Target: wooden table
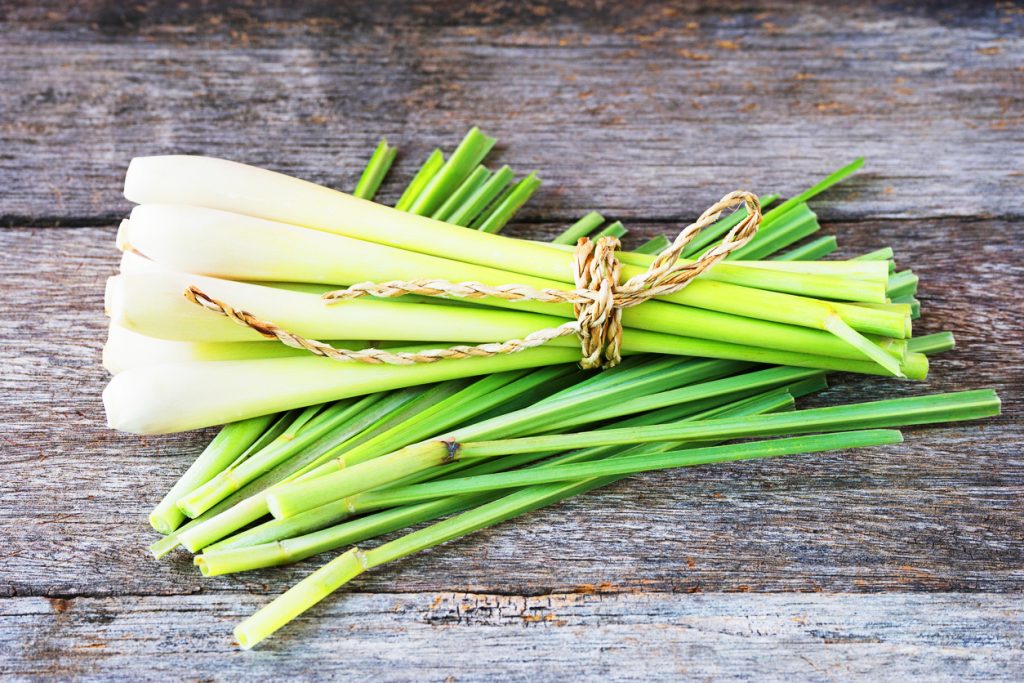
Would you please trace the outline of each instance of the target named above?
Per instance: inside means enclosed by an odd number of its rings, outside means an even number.
[[[342,678],[373,680],[698,679],[1020,679],[1024,671],[1024,464],[1021,460],[1024,310],[1021,305],[1024,199],[1024,4],[769,3],[607,4],[600,12],[571,3],[515,2],[312,4],[299,8],[183,2],[9,2],[0,2],[0,265],[2,562],[0,570],[0,673],[15,678],[120,680]],[[395,177],[406,178],[433,145],[452,146],[472,123],[501,138],[497,159],[519,169],[540,168],[545,184],[512,232],[541,239],[593,207],[627,222],[634,240],[672,229],[736,186],[791,194],[859,154],[869,159],[865,171],[812,204],[848,256],[888,244],[922,276],[923,331],[954,330],[960,347],[938,358],[923,385],[842,376],[807,405],[991,386],[1004,398],[1005,414],[982,423],[910,430],[902,447],[647,475],[456,542],[362,577],[253,653],[232,646],[231,625],[310,572],[318,563],[203,581],[183,554],[161,563],[149,558],[147,512],[210,436],[210,432],[140,439],[106,430],[101,406],[104,279],[115,271],[114,225],[130,208],[120,195],[124,169],[134,155],[177,152],[225,156],[351,189],[361,165],[381,134],[402,147]]]

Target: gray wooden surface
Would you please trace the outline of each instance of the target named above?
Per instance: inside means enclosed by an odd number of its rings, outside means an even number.
[[[929,4],[640,4],[597,9],[545,3],[307,5],[293,8],[216,3],[0,3],[0,329],[0,676],[29,679],[219,679],[341,676],[373,680],[643,678],[1014,680],[1024,674],[1024,463],[1020,450],[1024,352],[1021,308],[1024,152],[1024,7],[1015,3]],[[227,156],[348,189],[378,136],[385,134],[402,149],[396,177],[406,178],[433,145],[451,146],[471,123],[501,138],[497,160],[541,171],[545,184],[512,232],[541,238],[592,207],[627,221],[637,240],[692,216],[723,191],[739,186],[788,194],[858,154],[869,157],[866,171],[813,204],[849,255],[888,244],[922,276],[923,331],[953,329],[960,348],[936,360],[928,383],[914,385],[845,376],[807,405],[958,388],[997,387],[1005,415],[981,424],[911,430],[901,447],[650,475],[532,515],[364,576],[255,653],[234,650],[231,625],[315,568],[317,560],[251,575],[201,581],[183,554],[160,564],[149,559],[146,513],[202,446],[209,433],[138,439],[105,430],[101,404],[102,284],[116,266],[112,227],[129,206],[119,195],[124,168],[133,155],[176,151]]]

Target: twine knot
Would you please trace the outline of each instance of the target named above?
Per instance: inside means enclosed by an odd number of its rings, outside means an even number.
[[[192,302],[250,328],[267,338],[335,360],[404,365],[433,362],[443,359],[492,356],[503,353],[513,353],[544,344],[559,337],[576,334],[581,344],[583,368],[614,367],[621,359],[623,309],[679,291],[696,278],[752,239],[761,224],[762,214],[758,196],[746,191],[734,191],[710,207],[693,223],[682,230],[668,247],[658,254],[647,270],[620,284],[621,266],[615,254],[620,245],[618,238],[603,237],[594,242],[585,237],[579,240],[572,259],[575,290],[545,289],[539,290],[515,284],[494,286],[475,282],[454,283],[438,279],[363,283],[323,294],[327,304],[368,296],[391,298],[411,294],[472,299],[494,297],[509,301],[532,301],[573,304],[576,319],[557,327],[540,330],[519,340],[410,352],[391,352],[380,349],[345,350],[290,332],[212,297],[191,285],[184,294]],[[718,220],[723,211],[744,205],[746,213],[726,234],[720,243],[706,251],[695,261],[679,261],[683,249],[703,229]]]

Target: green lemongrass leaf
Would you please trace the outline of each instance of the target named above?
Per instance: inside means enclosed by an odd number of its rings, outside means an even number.
[[[170,533],[180,526],[186,517],[176,506],[178,499],[211,479],[242,455],[265,433],[275,420],[276,415],[271,414],[257,417],[226,425],[209,444],[206,448],[164,497],[150,514],[150,523],[155,530],[164,534]]]
[[[846,323],[837,315],[830,319],[826,326],[828,330],[854,347],[862,351],[867,358],[877,363],[894,377],[906,378],[901,369],[899,361],[895,359],[874,343],[856,331]]]
[[[473,171],[483,160],[496,142],[496,139],[486,136],[475,126],[467,134],[459,145],[444,164],[425,186],[408,209],[411,214],[428,216],[438,209],[450,195]]]
[[[910,316],[911,320],[916,320],[920,317],[921,311],[921,302],[914,297],[909,295],[890,299],[895,304],[900,303],[908,305],[910,308]]]
[[[886,294],[891,298],[897,298],[916,295],[919,280],[918,276],[908,269],[896,273],[890,277]]]
[[[682,257],[689,258],[703,251],[715,243],[733,227],[739,223],[746,215],[746,209],[742,207],[704,229],[685,246],[681,253]],[[766,206],[778,199],[778,195],[770,194],[760,198],[762,206]],[[770,222],[766,214],[764,220]]]
[[[852,260],[879,261],[894,260],[894,253],[892,247],[884,247],[853,258]]]
[[[818,231],[820,227],[816,214],[805,204],[800,204],[776,222],[758,231],[751,241],[739,249],[728,255],[727,260],[759,260],[772,253],[788,246]]]
[[[446,220],[471,197],[474,192],[484,185],[491,176],[491,172],[481,165],[476,168],[434,213],[430,216],[437,220]]]
[[[621,221],[615,221],[604,228],[593,236],[595,240],[602,237],[611,237],[620,238],[626,235],[628,232]]]
[[[823,236],[782,254],[772,257],[777,260],[784,261],[809,261],[818,260],[836,250],[838,246],[835,236]]]
[[[536,172],[532,172],[514,186],[505,198],[499,202],[473,222],[472,227],[480,231],[488,233],[497,233],[504,227],[511,218],[529,199],[540,186],[541,182],[536,176]]]
[[[952,332],[944,331],[936,333],[913,338],[908,341],[908,350],[912,352],[927,354],[939,353],[951,350],[955,348],[955,340]]]
[[[391,166],[397,154],[397,148],[388,145],[386,138],[382,138],[371,157],[356,186],[353,195],[362,199],[373,200],[379,188]]]
[[[365,553],[354,549],[333,560],[239,625],[234,634],[243,648],[250,648],[351,579],[368,569],[472,532],[572,495],[608,483],[616,477],[608,477],[573,485],[567,489],[564,485],[540,485],[526,489],[422,530],[407,535]]]
[[[673,441],[805,433],[827,430],[882,428],[968,420],[999,415],[1001,402],[993,390],[985,389],[876,401],[802,410],[784,414],[751,417],[743,419],[708,420],[701,423],[553,435],[463,444],[460,457],[491,457],[517,453],[597,446],[668,440]]]
[[[396,504],[406,504],[426,498],[435,498],[564,481],[633,474],[641,472],[752,459],[757,459],[841,449],[875,446],[900,443],[902,439],[899,431],[877,429],[744,442],[736,445],[707,447],[658,454],[642,453],[633,456],[595,462],[563,465],[539,469],[520,470],[417,484],[389,491]]]
[[[364,518],[325,528],[354,514],[388,507],[390,502],[387,488],[379,492],[371,492],[318,508],[288,519],[272,520],[210,548],[203,556],[209,561],[200,565],[204,573],[217,574],[254,568],[269,560],[275,564],[302,559],[311,555],[401,528],[387,526],[397,521],[409,523],[408,512],[413,512],[417,523],[433,519],[442,514],[430,507],[416,506],[372,514]],[[620,422],[615,426],[636,426],[658,424],[661,419],[683,419],[691,421],[717,416],[743,416],[792,409],[792,397],[784,391],[774,390],[760,395],[696,414],[665,410],[644,414]],[[657,444],[624,449],[616,447],[591,448],[573,451],[532,467],[550,467],[561,464],[584,462],[607,457],[622,457],[644,449],[648,452],[671,449],[674,444]],[[532,463],[548,454],[527,456],[512,456],[478,464],[451,476],[475,476],[494,473]],[[267,555],[263,546],[253,555],[238,553],[238,549],[280,540],[280,552]],[[449,499],[450,503],[466,501],[467,497]],[[484,501],[470,497],[474,505]]]
[[[980,390],[813,409],[760,417],[713,419],[695,423],[604,430],[574,434],[563,434],[475,443],[462,443],[459,457],[473,458],[498,456],[520,453],[557,451],[568,447],[583,448],[601,446],[627,445],[650,441],[698,441],[710,439],[805,433],[826,430],[889,427],[973,419],[999,414],[999,399],[991,390]],[[417,449],[417,457],[425,455],[428,448]],[[380,460],[366,464],[379,466]]]
[[[629,444],[650,441],[679,441],[784,434],[795,434],[827,430],[890,427],[991,416],[999,412],[999,399],[990,390],[884,401],[798,411],[788,416],[766,416],[738,422],[734,420],[710,420],[697,425],[663,426],[605,430],[572,434],[558,434],[474,443],[461,441],[456,449],[451,441],[422,443],[350,468],[312,480],[284,485],[270,494],[267,501],[271,513],[277,518],[288,517],[336,500],[383,485],[422,470],[459,459],[503,456],[518,453],[555,451],[578,447]]]
[[[591,211],[576,222],[562,233],[552,240],[551,244],[575,245],[580,237],[587,236],[604,222],[604,217],[599,213],[595,211]]]
[[[650,255],[655,255],[659,253],[669,246],[672,242],[663,234],[658,234],[632,251],[635,253]]]
[[[406,211],[410,208],[427,185],[444,165],[444,157],[440,149],[434,149],[414,177],[395,205],[395,210]]]
[[[824,179],[810,188],[787,200],[773,209],[770,213],[782,214],[799,204],[804,203],[850,176],[862,167],[864,163],[864,157],[858,157],[854,161],[832,173]]]
[[[502,167],[492,175],[490,179],[476,190],[459,208],[450,215],[446,222],[459,226],[468,227],[479,217],[490,204],[506,190],[515,175],[507,165]]]

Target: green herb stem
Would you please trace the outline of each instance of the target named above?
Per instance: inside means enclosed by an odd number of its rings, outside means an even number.
[[[397,154],[397,148],[389,146],[386,139],[382,138],[371,157],[356,186],[353,195],[360,198],[369,200],[373,199],[391,166]]]

